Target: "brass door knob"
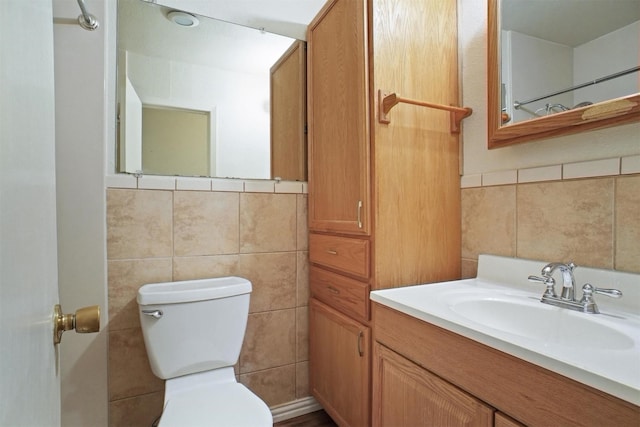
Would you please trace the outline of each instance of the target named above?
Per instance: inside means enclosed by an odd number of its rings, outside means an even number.
[[[98,332],[100,329],[100,309],[98,305],[90,306],[79,309],[73,314],[63,314],[61,307],[58,303],[54,308],[54,344],[60,343],[63,332],[69,330],[75,329],[77,333],[87,333]]]

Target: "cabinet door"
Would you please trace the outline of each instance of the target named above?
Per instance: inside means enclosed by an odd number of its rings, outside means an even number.
[[[309,161],[309,225],[311,230],[343,232],[361,234],[369,234],[369,189],[370,185],[369,168],[370,153],[369,140],[367,39],[366,20],[367,9],[365,0],[333,0],[328,3],[309,26],[308,39]]]
[[[310,319],[310,385],[312,394],[320,403],[332,418],[342,427],[365,427],[370,425],[369,385],[370,359],[370,329],[321,303],[311,298],[309,307]]]
[[[296,41],[271,68],[270,72],[271,156],[271,179],[279,178],[292,181],[303,181],[307,179],[307,143],[305,131],[306,119],[306,55],[304,42]]]
[[[446,426],[490,427],[493,423],[493,410],[482,402],[378,343],[375,346],[373,381],[373,426],[411,427]]]
[[[494,427],[525,427],[525,425],[520,423],[516,421],[504,414],[500,412],[496,412],[495,416]]]

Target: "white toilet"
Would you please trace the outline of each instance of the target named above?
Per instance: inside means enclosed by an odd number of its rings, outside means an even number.
[[[272,415],[266,404],[243,385],[236,381],[234,366],[238,359],[244,337],[248,315],[251,285],[248,280],[238,277],[224,277],[210,279],[150,284],[140,287],[137,297],[144,340],[153,373],[166,381],[165,387],[164,408],[159,425],[163,427],[180,426],[269,427],[273,425]]]

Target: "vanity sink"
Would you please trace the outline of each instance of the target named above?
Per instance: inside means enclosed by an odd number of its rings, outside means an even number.
[[[612,324],[608,324],[606,317],[573,312],[565,309],[550,307],[524,297],[519,298],[498,297],[469,298],[451,303],[450,309],[454,312],[470,321],[507,333],[516,335],[526,338],[579,349],[599,349],[618,350],[631,349],[634,345],[633,338],[621,332]]]
[[[545,289],[544,284],[528,282],[528,275],[542,270],[544,263],[529,260],[481,255],[477,278],[372,291],[370,300],[560,374],[640,406],[640,285],[640,275],[628,273],[582,267],[576,269],[575,281],[581,285],[591,283],[595,286],[617,288],[624,297],[615,300],[602,295],[595,295],[599,311],[588,313],[540,302]]]

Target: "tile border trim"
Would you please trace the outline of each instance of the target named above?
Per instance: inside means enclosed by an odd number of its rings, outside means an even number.
[[[601,159],[589,161],[552,165],[539,167],[508,170],[465,175],[461,176],[461,188],[470,188],[525,183],[567,180],[581,178],[590,178],[636,174],[640,173],[640,155],[634,155],[617,158]]]
[[[106,188],[166,190],[232,192],[272,193],[277,194],[308,194],[308,182],[297,181],[263,180],[212,178],[153,176],[143,176],[137,177],[131,174],[112,174],[106,176],[105,182]]]

